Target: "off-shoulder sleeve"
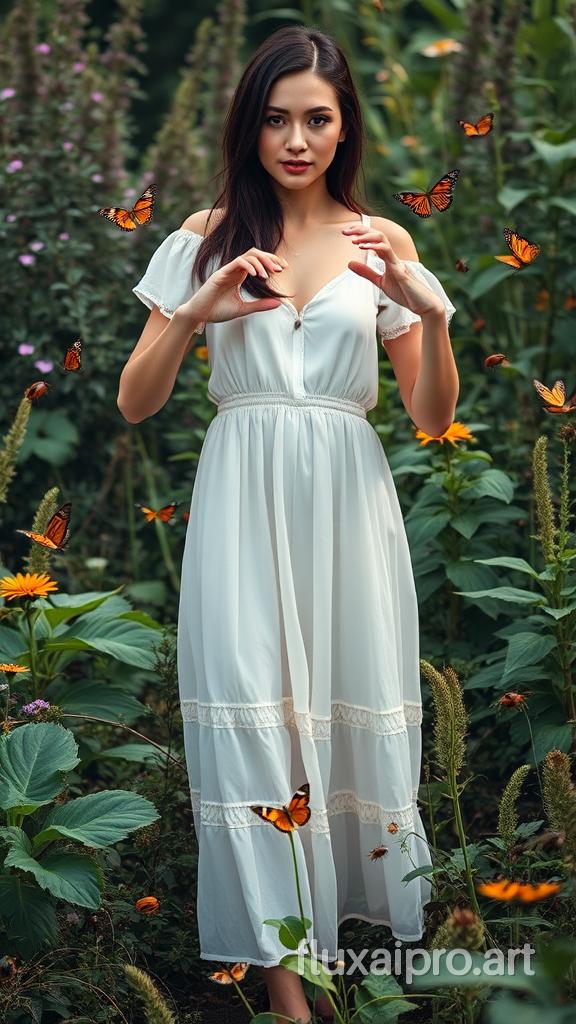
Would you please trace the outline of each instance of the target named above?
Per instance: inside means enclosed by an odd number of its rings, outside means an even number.
[[[391,300],[381,288],[379,294],[377,321],[377,328],[381,344],[388,340],[396,337],[407,332],[414,323],[421,322],[421,317],[405,307]],[[456,309],[437,277],[419,261],[405,260],[409,268],[416,276],[443,300],[448,325]],[[385,261],[379,260],[381,267],[380,274],[385,268]]]
[[[177,307],[190,299],[202,284],[196,275],[192,278],[192,265],[203,236],[185,229],[177,229],[167,236],[153,253],[145,273],[131,291],[151,310],[154,303],[165,316],[171,319]]]

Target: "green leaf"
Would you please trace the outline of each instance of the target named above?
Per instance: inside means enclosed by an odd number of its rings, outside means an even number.
[[[549,751],[556,749],[565,752],[570,751],[572,743],[572,727],[567,724],[540,724],[536,721],[533,725],[534,743],[534,754],[531,749],[525,754],[526,762],[539,764]]]
[[[571,139],[565,142],[556,144],[552,144],[544,140],[531,136],[529,140],[537,153],[550,169],[554,169],[561,163],[566,160],[571,161],[576,159],[576,139]]]
[[[539,190],[536,188],[515,188],[510,185],[505,185],[499,192],[497,196],[497,200],[504,209],[506,213],[510,213],[514,208],[532,196],[538,194]]]
[[[82,758],[82,766],[85,767],[92,762],[111,759],[117,759],[138,764],[146,762],[163,764],[167,760],[161,751],[170,752],[164,745],[160,751],[154,746],[144,743],[133,742],[119,745],[112,748],[96,751],[92,754]]]
[[[96,909],[100,906],[103,883],[102,871],[97,863],[90,857],[80,854],[56,851],[47,853],[40,862],[30,855],[28,837],[23,833],[24,841],[13,844],[4,862],[5,866],[15,867],[20,870],[32,873],[40,887],[48,891],[54,896],[80,906]]]
[[[528,632],[516,633],[509,641],[504,671],[504,677],[526,666],[536,664],[543,660],[551,650],[557,646],[556,638]]]
[[[528,574],[534,578],[538,578],[539,575],[525,559],[511,556],[500,556],[498,557],[483,559],[474,559],[475,562],[487,565],[496,565],[508,568]]]
[[[150,714],[150,708],[125,691],[124,687],[106,684],[96,680],[89,679],[81,682],[65,682],[58,680],[51,684],[46,693],[46,699],[61,706],[66,712],[120,721],[129,724],[144,715]]]
[[[513,483],[508,475],[499,469],[491,468],[483,471],[482,474],[474,484],[468,488],[466,494],[467,498],[491,497],[509,504],[513,497],[514,489]]]
[[[558,197],[554,196],[549,201],[548,205],[557,207],[564,210],[573,216],[576,216],[576,198],[564,197]]]
[[[71,594],[55,593],[50,596],[50,601],[41,598],[41,605],[44,609],[44,613],[52,628],[75,617],[89,612],[108,602],[111,597],[119,593],[122,589],[123,585],[107,592],[88,592],[80,594]],[[122,603],[126,605],[127,601]]]
[[[412,518],[405,520],[405,527],[409,542],[411,546],[417,546],[433,539],[441,532],[450,520],[450,511],[444,510],[435,514]]]
[[[50,802],[63,788],[63,773],[70,771],[79,763],[78,748],[72,733],[58,723],[28,723],[10,732],[0,747],[0,806],[5,810],[15,807],[26,808],[22,813],[26,813]]]
[[[158,642],[157,631],[120,618],[103,619],[99,616],[90,621],[90,616],[86,615],[73,624],[67,632],[45,644],[45,651],[86,650],[95,650],[108,655],[124,663],[151,670],[157,660],[152,646]]]
[[[115,790],[94,793],[70,800],[65,804],[54,807],[48,814],[43,823],[42,831],[33,838],[33,849],[62,836],[72,839],[91,847],[100,848],[110,846],[126,837],[133,831],[148,825],[157,820],[160,816],[153,804],[140,794],[123,790]]]
[[[45,947],[53,947],[58,938],[59,930],[57,915],[51,897],[39,889],[37,885],[31,884],[15,873],[0,874],[0,904],[6,935],[6,947],[27,959]]]
[[[531,604],[542,603],[545,599],[539,594],[518,588],[505,586],[489,589],[487,590],[472,592],[461,592],[455,591],[455,593],[460,593],[464,596],[473,597],[489,597],[507,602],[523,604]]]

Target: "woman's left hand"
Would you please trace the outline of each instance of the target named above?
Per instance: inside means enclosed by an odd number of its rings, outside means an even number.
[[[368,265],[357,261],[351,261],[348,265],[351,270],[375,284],[393,301],[407,308],[417,315],[422,316],[431,313],[444,313],[444,306],[436,294],[413,273],[405,262],[396,255],[386,235],[379,231],[360,222],[345,228],[343,232],[367,252],[371,249],[386,262],[385,271],[381,276]]]

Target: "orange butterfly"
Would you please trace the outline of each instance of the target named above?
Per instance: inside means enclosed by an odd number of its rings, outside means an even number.
[[[67,350],[64,359],[63,363],[59,364],[60,368],[66,372],[81,371],[81,354],[82,344],[81,339],[77,339]]]
[[[46,527],[44,534],[40,534],[33,531],[18,529],[14,532],[21,532],[33,540],[47,548],[58,550],[63,550],[68,541],[69,527],[68,527],[71,511],[71,503],[67,502],[58,509],[50,519]]]
[[[441,212],[446,210],[452,203],[454,186],[460,175],[460,169],[455,169],[448,172],[440,179],[426,192],[420,192],[404,191],[394,194],[394,198],[406,205],[416,214],[420,217],[425,218],[431,216],[432,206]]]
[[[120,229],[124,231],[133,231],[139,226],[147,223],[152,217],[157,188],[153,182],[144,191],[130,211],[122,207],[100,208],[98,213],[113,223]]]
[[[544,400],[548,404],[544,407],[544,411],[552,414],[567,413],[573,411],[576,407],[576,391],[566,403],[565,382],[561,379],[556,380],[551,390],[534,378],[533,383],[538,393]]]
[[[309,783],[305,783],[295,792],[289,805],[284,805],[281,809],[272,807],[260,806],[254,806],[250,808],[264,820],[274,825],[275,828],[284,833],[291,832],[303,825],[309,820],[311,813],[309,806]]]
[[[145,516],[147,521],[159,520],[163,522],[168,522],[172,517],[179,502],[173,501],[156,511],[148,507],[138,503],[135,503],[135,507],[140,508]]]
[[[35,401],[44,395],[50,387],[48,383],[44,381],[33,382],[29,387],[25,389],[24,395],[31,401]]]
[[[227,985],[232,984],[234,981],[239,982],[243,980],[250,965],[246,962],[240,962],[235,964],[232,968],[228,969],[219,970],[209,975],[209,979],[220,984]]]
[[[496,259],[517,269],[522,269],[530,264],[534,261],[541,251],[540,246],[527,240],[516,232],[506,226],[503,230],[504,236],[512,255],[504,255],[493,257]]]
[[[488,134],[492,131],[494,114],[490,112],[481,117],[476,124],[465,121],[459,119],[456,123],[463,129],[467,137],[484,136]]]

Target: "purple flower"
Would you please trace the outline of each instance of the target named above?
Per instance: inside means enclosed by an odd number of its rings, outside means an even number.
[[[97,173],[91,175],[91,180],[98,183],[103,181],[103,178],[101,174]]]
[[[66,112],[72,110],[74,107],[74,103],[71,101],[64,101],[60,106],[59,110]]]
[[[23,166],[23,162],[19,159],[15,159],[8,164],[6,169],[8,173],[13,173],[18,170],[20,170]]]
[[[34,47],[35,52],[43,54],[49,54],[51,51],[51,46],[47,43],[40,43]]]
[[[11,223],[17,220],[17,216],[14,214],[8,214],[5,219],[6,222]]]
[[[0,91],[0,100],[3,100],[11,98],[16,95],[16,91],[10,87],[6,87]]]
[[[25,355],[31,354],[35,351],[35,346],[28,343],[21,343],[18,347],[18,354]]]
[[[95,90],[90,93],[91,98],[95,103],[99,103],[104,99],[104,94],[99,91]]]
[[[74,143],[70,141],[64,141],[62,144],[62,148],[67,152],[68,152],[74,148]]]
[[[77,62],[76,62],[72,65],[72,69],[74,73],[79,73],[83,71],[86,65],[83,62],[79,61]]]
[[[43,699],[37,699],[30,703],[21,707],[20,712],[22,714],[33,716],[44,710],[49,709],[51,705]]]
[[[66,232],[61,232],[58,236],[58,240],[62,241],[66,241],[69,240],[70,235]]]
[[[36,251],[40,251],[45,247],[45,243],[39,240],[30,243],[29,248],[36,252]]]
[[[31,255],[27,254],[23,254],[18,257],[19,261],[22,265],[28,266],[33,265],[36,261],[35,257]]]
[[[35,361],[34,366],[42,373],[47,373],[52,370],[54,365],[52,361],[39,359],[40,360]]]

